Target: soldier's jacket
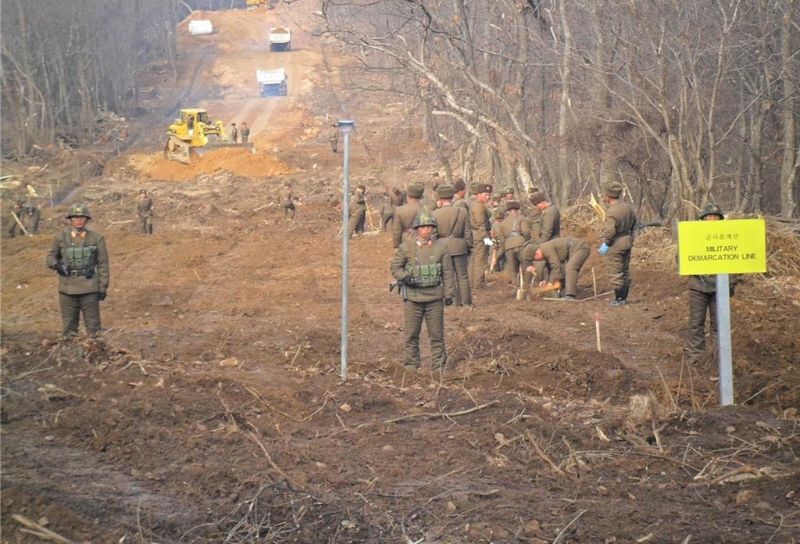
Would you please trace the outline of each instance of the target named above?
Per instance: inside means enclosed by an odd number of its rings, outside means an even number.
[[[438,239],[442,240],[446,242],[451,256],[465,255],[472,244],[472,235],[471,230],[468,225],[468,214],[466,210],[461,207],[457,207],[451,204],[433,211],[432,216],[438,223],[437,232]]]
[[[397,193],[392,193],[391,198],[391,203],[395,208],[406,204],[406,192],[401,191]]]
[[[477,243],[490,235],[490,223],[491,215],[485,204],[481,200],[475,199],[470,206],[469,211],[470,224],[472,231],[473,243]]]
[[[536,274],[536,278],[541,281],[546,281],[553,283],[560,280],[563,284],[566,275],[564,266],[569,259],[571,252],[587,247],[587,243],[582,240],[570,237],[568,238],[557,238],[542,244],[537,248],[542,252],[543,257],[543,261],[534,261],[534,266]],[[533,253],[529,256],[533,260]]]
[[[463,208],[468,214],[469,210],[469,206],[466,200],[459,197],[455,197],[452,202],[452,206]]]
[[[530,227],[527,219],[519,213],[515,216],[510,215],[500,222],[494,224],[493,231],[499,245],[498,251],[503,252],[523,246],[530,237]]]
[[[537,241],[541,243],[549,241],[560,236],[560,210],[554,205],[550,203],[541,213],[537,237]]]
[[[420,198],[420,205],[423,211],[428,211],[426,212],[431,213],[437,209],[436,201],[432,199],[427,197]]]
[[[633,232],[637,219],[631,206],[624,202],[618,202],[611,205],[606,212],[605,219],[600,237],[600,241],[610,247],[608,251],[617,252],[629,250],[633,248]]]
[[[407,299],[414,302],[430,302],[454,297],[454,276],[452,260],[446,242],[442,240],[435,240],[420,247],[416,240],[411,241],[400,244],[390,264],[390,269],[393,277],[399,281],[405,276],[410,274],[416,278],[421,276],[420,266],[440,265],[440,280],[437,286],[426,287],[407,287]]]
[[[291,188],[285,187],[279,191],[279,195],[280,203],[283,207],[292,207],[293,203],[293,192]]]
[[[398,248],[403,241],[415,239],[417,235],[411,226],[415,218],[421,211],[421,206],[419,201],[412,201],[402,206],[398,207],[395,211],[392,230],[393,236],[393,247]]]
[[[149,197],[145,199],[141,199],[137,200],[137,215],[141,218],[145,218],[153,215],[153,200]]]
[[[367,209],[366,204],[365,195],[358,190],[354,193],[350,202],[349,209],[351,216],[357,213],[366,212]]]
[[[693,275],[688,277],[688,281],[687,285],[688,289],[698,291],[705,293],[716,293],[716,287],[717,275]],[[732,287],[738,284],[740,279],[739,275],[729,275],[729,285]]]
[[[59,292],[70,295],[75,295],[107,291],[110,283],[110,274],[109,259],[106,244],[103,235],[86,229],[79,233],[68,227],[64,232],[55,235],[46,258],[46,264],[48,268],[56,270],[58,263],[66,263],[70,268],[71,276],[59,276]]]

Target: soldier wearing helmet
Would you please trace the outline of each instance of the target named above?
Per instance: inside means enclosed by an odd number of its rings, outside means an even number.
[[[690,362],[696,362],[705,352],[706,346],[705,333],[707,317],[710,322],[712,336],[717,334],[716,295],[716,275],[696,275],[689,276],[687,285],[688,291],[689,319],[687,343],[687,355]],[[724,220],[724,213],[717,204],[708,204],[703,207],[698,215],[698,220],[709,221]],[[731,274],[729,278],[729,295],[733,296],[738,277]]]
[[[405,366],[412,369],[420,369],[421,363],[419,341],[423,320],[426,324],[429,338],[432,361],[431,366],[432,370],[444,370],[447,359],[444,332],[444,307],[453,304],[454,290],[453,267],[447,243],[443,240],[434,240],[433,235],[438,223],[429,212],[422,212],[415,217],[412,226],[416,234],[415,239],[400,244],[390,264],[390,270],[395,279],[403,285],[404,301],[404,340],[403,361]]]
[[[108,254],[104,236],[85,227],[92,216],[86,203],[76,203],[71,206],[66,216],[70,224],[68,228],[55,236],[46,259],[47,267],[56,271],[59,276],[58,290],[64,337],[77,336],[80,317],[82,313],[87,333],[91,336],[96,336],[101,330],[101,324],[99,302],[105,300],[110,280],[110,271]]]
[[[141,229],[141,234],[153,234],[153,226],[154,204],[146,189],[141,189],[139,192],[139,197],[137,201],[137,215],[140,221]]]
[[[598,253],[606,256],[607,266],[609,272],[611,285],[615,292],[615,299],[610,306],[620,306],[628,303],[627,299],[631,282],[630,275],[630,265],[633,242],[633,232],[637,219],[632,207],[621,199],[623,191],[623,185],[619,182],[615,181],[604,184],[602,188],[604,200],[609,206],[606,212],[602,230],[599,238],[602,242]]]

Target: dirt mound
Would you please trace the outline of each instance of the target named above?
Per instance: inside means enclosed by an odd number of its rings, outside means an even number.
[[[130,155],[126,164],[149,178],[168,181],[186,181],[203,174],[212,174],[224,171],[237,175],[252,177],[264,177],[296,173],[297,168],[292,168],[283,163],[280,159],[259,151],[252,152],[245,148],[219,148],[206,152],[201,156],[193,157],[190,165],[168,160],[161,154],[142,154]]]

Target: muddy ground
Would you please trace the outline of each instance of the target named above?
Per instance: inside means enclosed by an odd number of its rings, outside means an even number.
[[[388,188],[418,180],[432,186],[438,174],[434,156],[402,115],[398,104],[340,86],[347,63],[336,43],[320,34],[306,4],[281,3],[274,11],[201,13],[218,29],[211,35],[192,38],[181,24],[181,78],[174,84],[163,67],[153,66],[150,95],[139,117],[126,119],[126,138],[45,155],[28,164],[3,163],[3,172],[21,183],[3,188],[4,205],[33,185],[44,214],[39,236],[2,239],[2,543],[53,541],[70,542],[188,542],[717,543],[800,543],[800,354],[800,284],[796,238],[770,223],[773,267],[783,273],[749,277],[732,300],[736,406],[719,408],[714,353],[692,366],[682,357],[687,311],[684,282],[674,270],[675,245],[667,233],[652,230],[637,239],[630,306],[610,309],[604,261],[593,252],[580,279],[582,302],[518,301],[506,272],[492,274],[493,286],[477,292],[475,310],[448,308],[446,320],[450,367],[446,373],[409,372],[401,365],[402,307],[397,295],[388,293],[391,240],[379,227],[378,209]],[[105,332],[100,339],[61,340],[55,274],[44,267],[44,257],[71,201],[86,200],[95,214],[90,227],[105,234],[112,259],[112,286],[102,308]],[[341,213],[334,205],[341,193],[342,155],[331,153],[326,136],[332,118],[355,118],[350,181],[366,183],[371,202],[370,233],[350,241],[348,379],[341,380]],[[230,149],[210,153],[192,166],[166,162],[160,152],[166,127],[177,106],[207,106],[213,117],[252,125],[256,154]],[[281,66],[290,72],[289,97],[260,99],[254,86],[254,69]],[[154,236],[139,235],[134,200],[140,187],[152,191],[158,207]],[[269,53],[264,32],[278,22],[295,28],[293,52]],[[597,225],[580,205],[564,211],[567,228],[594,243]],[[277,189],[289,179],[300,198],[296,220],[285,222],[277,205]],[[600,321],[601,351],[597,348],[595,318]],[[600,297],[594,301],[593,269]]]

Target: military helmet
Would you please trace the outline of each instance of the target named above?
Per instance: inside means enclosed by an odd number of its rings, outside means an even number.
[[[87,219],[91,219],[91,215],[87,204],[83,203],[74,203],[70,208],[65,218],[80,217],[86,217]]]
[[[437,227],[438,225],[436,221],[433,217],[429,212],[422,212],[416,216],[411,227],[415,229],[422,226],[430,226]]]
[[[724,219],[724,214],[722,210],[718,205],[709,203],[705,205],[700,212],[698,216],[698,220],[703,220],[706,216],[713,215],[717,215]]]

